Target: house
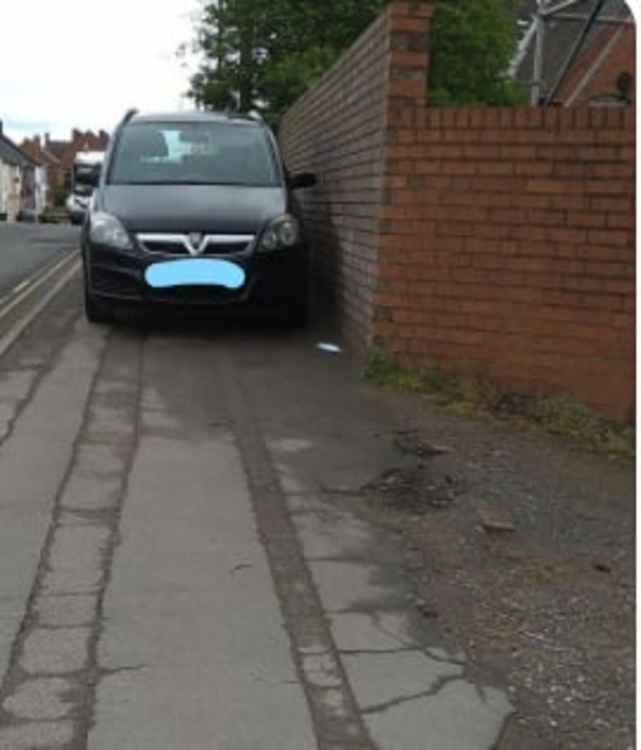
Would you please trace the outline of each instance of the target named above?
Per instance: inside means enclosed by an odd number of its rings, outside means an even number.
[[[40,136],[36,136],[32,139],[24,139],[19,148],[33,160],[39,163],[44,169],[46,173],[46,190],[47,194],[46,205],[51,206],[54,204],[56,195],[56,187],[60,184],[60,191],[62,192],[64,185],[64,171],[61,163],[58,157],[48,150],[44,148]]]
[[[73,129],[70,141],[50,139],[50,134],[46,133],[43,137],[37,135],[30,139],[24,139],[20,148],[33,159],[47,166],[49,195],[49,204],[62,205],[70,190],[73,163],[77,154],[84,151],[105,151],[109,142],[109,134],[101,129],[97,134],[92,131],[83,131]]]
[[[554,94],[554,103],[563,106],[626,106],[634,103],[636,77],[635,54],[636,35],[633,16],[625,0],[606,0],[576,59],[567,72]],[[544,97],[553,92],[567,60],[585,25],[585,20],[595,8],[598,0],[583,0],[575,3],[565,3],[563,9],[546,20],[543,47],[540,95]],[[519,10],[518,22],[522,34],[521,43],[510,72],[514,78],[530,90],[536,82],[535,67],[536,29],[534,17],[537,11],[537,0],[523,0]],[[559,7],[559,3],[548,0],[547,7]]]
[[[44,209],[46,201],[46,168],[24,152],[3,133],[2,123],[0,120],[0,219],[9,222],[14,222],[22,218],[30,218],[36,220],[41,214]]]

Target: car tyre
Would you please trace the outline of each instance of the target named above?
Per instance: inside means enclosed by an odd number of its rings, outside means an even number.
[[[96,299],[90,292],[86,280],[84,286],[84,299],[85,315],[88,321],[95,324],[106,324],[112,322],[113,318],[112,312],[106,304]]]

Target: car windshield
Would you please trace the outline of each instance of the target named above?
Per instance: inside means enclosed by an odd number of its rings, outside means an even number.
[[[109,179],[110,184],[194,184],[258,186],[280,186],[279,174],[271,145],[264,131],[260,128],[250,125],[203,122],[156,123],[146,122],[129,124],[122,130]]]
[[[85,196],[91,195],[93,191],[93,187],[90,181],[92,177],[99,175],[100,171],[100,164],[90,164],[76,163],[73,167],[73,192],[78,195]]]

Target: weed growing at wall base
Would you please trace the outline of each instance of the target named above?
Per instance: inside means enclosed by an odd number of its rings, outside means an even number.
[[[445,372],[437,363],[424,369],[406,368],[398,366],[380,344],[374,344],[369,349],[363,372],[363,379],[371,384],[403,392],[429,394],[434,396],[435,403],[446,408],[450,413],[469,417],[488,415],[532,427],[539,427],[551,434],[573,439],[589,449],[623,457],[635,457],[635,429],[605,419],[571,397],[562,395],[541,397],[503,392],[489,380],[478,376],[464,377]]]

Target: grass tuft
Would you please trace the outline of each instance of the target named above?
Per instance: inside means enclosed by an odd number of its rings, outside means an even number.
[[[463,416],[477,416],[481,414],[488,414],[505,419],[512,418],[528,425],[540,427],[549,433],[573,439],[593,450],[619,456],[635,457],[635,431],[633,427],[622,425],[596,414],[586,406],[569,396],[551,396],[541,397],[502,392],[490,380],[477,376],[456,376],[445,372],[436,364],[426,368],[403,368],[396,364],[380,344],[374,344],[369,350],[363,373],[364,380],[371,384],[405,392],[432,394],[439,405],[444,406],[448,412]]]

